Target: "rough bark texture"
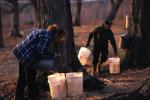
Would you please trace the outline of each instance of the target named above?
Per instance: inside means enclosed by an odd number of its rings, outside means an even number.
[[[3,41],[3,36],[2,23],[2,17],[1,6],[1,2],[0,5],[0,48],[4,46]]]
[[[82,0],[77,0],[77,6],[75,19],[74,24],[74,26],[80,26],[81,24],[81,19],[80,21],[81,17],[80,19],[82,5]]]
[[[126,60],[126,64],[130,67],[134,68],[135,67],[141,67],[142,65],[142,68],[150,64],[150,27],[149,29],[150,23],[150,15],[148,11],[150,8],[149,3],[150,5],[150,1],[138,0],[133,0],[132,7],[132,11],[129,18],[129,27],[128,31],[129,41],[129,48],[127,52],[126,56],[124,60]]]
[[[74,37],[73,33],[72,20],[71,11],[70,0],[43,0],[37,0],[38,20],[40,28],[46,28],[48,24],[56,24],[60,27],[65,30],[66,33],[65,38],[65,42],[58,46],[55,45],[55,51],[59,52],[62,56],[58,58],[57,59],[58,65],[60,70],[64,72],[75,71],[77,71],[81,65],[80,64],[77,58],[77,55],[74,42]]]

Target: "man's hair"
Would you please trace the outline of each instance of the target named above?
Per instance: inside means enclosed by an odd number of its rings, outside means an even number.
[[[59,25],[53,24],[52,25],[48,25],[48,31],[52,32],[53,33],[58,36],[61,35],[65,35],[65,34],[64,30],[61,29],[57,26]]]
[[[51,24],[53,25],[48,25],[48,29],[47,27],[48,31],[55,33],[59,32],[57,31],[59,30],[57,25],[55,24]]]

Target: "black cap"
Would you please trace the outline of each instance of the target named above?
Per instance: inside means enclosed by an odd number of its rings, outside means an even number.
[[[112,25],[113,24],[111,20],[107,20],[106,19],[105,24],[110,25]]]

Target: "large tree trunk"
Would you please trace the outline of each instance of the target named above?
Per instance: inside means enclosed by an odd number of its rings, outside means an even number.
[[[37,9],[39,9],[38,11],[41,18],[39,21],[40,25],[42,28],[46,28],[48,24],[57,24],[60,28],[64,29],[66,33],[65,36],[65,40],[63,43],[59,44],[55,44],[52,49],[54,48],[54,52],[55,51],[61,54],[61,57],[57,58],[56,59],[55,61],[57,62],[58,72],[65,72],[63,73],[69,72],[73,72],[77,71],[82,70],[87,77],[86,78],[84,82],[85,90],[94,90],[98,89],[99,90],[104,87],[104,86],[103,82],[100,81],[89,75],[83,68],[80,63],[78,59],[74,42],[74,38],[72,22],[71,9],[70,0],[37,0],[38,4]],[[47,80],[44,81],[40,80],[43,84],[47,83]],[[41,73],[41,80],[43,77]],[[95,84],[97,85],[92,85]],[[42,85],[45,86],[47,85]],[[44,75],[46,75],[45,73]]]
[[[149,12],[150,6],[149,7],[150,2],[147,0],[133,0],[132,9],[132,11],[130,15],[129,24],[128,34],[129,38],[129,49],[127,50],[127,54],[124,56],[126,56],[124,60],[128,63],[125,63],[130,67],[134,68],[135,67],[142,67],[142,68],[150,64],[150,18],[149,20],[150,16]]]
[[[116,15],[121,4],[123,0],[109,0],[111,1],[111,5],[112,7],[109,14],[107,19],[113,21]]]
[[[77,2],[76,14],[75,17],[74,26],[80,26],[81,24],[81,18],[80,17],[81,13],[82,1],[83,0],[79,0],[75,1]]]
[[[0,48],[2,48],[4,46],[3,41],[3,36],[2,23],[2,17],[1,6],[1,2],[0,4]]]
[[[56,45],[55,47],[57,50],[54,50],[58,52],[62,55],[61,57],[57,59],[58,65],[62,72],[63,71],[67,72],[70,71],[77,71],[80,67],[81,66],[77,57],[77,55],[74,42],[74,37],[72,23],[71,9],[70,2],[69,0],[37,0],[38,4],[37,8],[40,16],[39,21],[40,25],[39,26],[43,27],[41,28],[46,28],[48,24],[57,24],[60,28],[64,29],[66,33],[65,38],[64,46],[59,46],[56,48]]]
[[[11,34],[11,36],[17,37],[17,36],[21,37],[20,33],[19,32],[19,9],[18,0],[14,0],[13,5],[14,12],[13,21],[13,28]]]

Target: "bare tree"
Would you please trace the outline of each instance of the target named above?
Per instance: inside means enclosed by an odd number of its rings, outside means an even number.
[[[2,5],[3,3],[2,7],[3,5],[2,9],[3,7],[3,12],[6,14],[11,14],[15,12],[15,10],[13,6],[14,1],[13,3],[13,1],[15,0],[2,0]],[[28,2],[19,6],[19,11],[18,9],[19,13],[25,9],[23,8],[27,8],[26,7],[31,5],[32,4]],[[7,9],[5,9],[6,6]]]
[[[82,0],[76,0],[77,4],[76,2],[77,5],[75,18],[74,25],[75,26],[80,26],[81,24],[81,17],[80,19],[81,14],[82,2]]]
[[[0,48],[2,48],[4,46],[3,41],[3,36],[2,23],[2,18],[1,5],[1,1],[0,3]]]
[[[20,33],[19,32],[19,6],[18,8],[19,4],[18,6],[18,0],[14,0],[13,3],[14,14],[13,19],[13,27],[11,32],[11,36],[13,36],[18,37],[16,36],[21,37],[22,37]]]
[[[4,3],[4,5],[8,6],[10,9],[10,11],[5,11],[5,12],[10,14],[11,13],[13,12],[14,13],[13,16],[14,14],[13,19],[13,28],[11,30],[11,34],[10,35],[15,37],[20,36],[18,37],[22,36],[19,34],[19,9],[18,0],[5,0]]]
[[[123,0],[109,0],[111,1],[111,5],[112,7],[109,14],[107,19],[113,21],[116,15],[121,4]]]
[[[132,10],[130,14],[128,33],[129,39],[129,48],[128,48],[126,56],[124,60],[128,66],[133,68],[136,67],[142,67],[142,68],[149,65],[150,63],[150,31],[150,27],[149,29],[150,23],[150,16],[149,12],[150,6],[149,7],[150,2],[146,0],[145,1],[141,0],[133,0],[132,6]]]

